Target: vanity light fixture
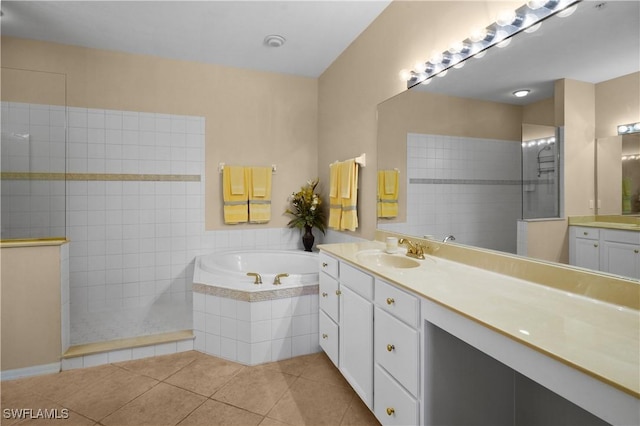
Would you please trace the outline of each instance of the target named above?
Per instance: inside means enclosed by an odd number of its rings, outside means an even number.
[[[418,62],[413,70],[403,70],[400,74],[407,84],[408,89],[419,83],[428,84],[431,78],[437,75],[443,76],[449,68],[461,68],[466,60],[472,57],[481,58],[485,53],[487,49],[495,45],[502,47],[507,46],[514,35],[523,31],[534,32],[544,20],[554,15],[568,16],[572,14],[580,0],[528,0],[525,4],[514,11],[501,11],[495,22],[483,28],[475,28],[467,38],[461,42],[452,42],[449,48],[441,53],[432,53],[429,60],[425,62]]]
[[[513,95],[519,98],[524,97],[525,97],[530,93],[530,89],[522,89],[513,92]]]
[[[640,133],[640,122],[635,122],[637,123],[633,123],[621,125],[618,126],[617,129],[619,135],[636,133]]]

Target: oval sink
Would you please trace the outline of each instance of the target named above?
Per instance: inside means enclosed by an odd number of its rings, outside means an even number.
[[[420,266],[420,261],[401,255],[395,255],[377,251],[373,252],[365,252],[356,254],[357,260],[365,265],[370,266],[401,268],[414,268]]]

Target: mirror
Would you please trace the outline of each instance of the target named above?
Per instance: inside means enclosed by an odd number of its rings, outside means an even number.
[[[562,137],[562,132],[556,126],[558,114],[555,87],[558,81],[565,79],[595,84],[640,72],[640,3],[632,0],[606,3],[581,2],[573,15],[565,18],[551,17],[535,33],[518,33],[507,48],[491,47],[482,59],[470,58],[462,69],[451,69],[444,78],[432,77],[429,85],[420,84],[378,105],[378,170],[399,170],[398,209],[396,217],[378,219],[378,228],[420,237],[431,235],[440,240],[451,233],[458,243],[517,253],[517,220],[562,216],[562,197],[550,190],[549,180],[562,181],[562,161],[553,163],[563,151],[561,140],[546,150],[542,145],[534,152],[533,166],[526,165],[522,143],[538,138]],[[606,132],[613,136],[617,124],[634,119],[609,117],[613,124],[607,122]],[[585,172],[595,180],[594,152]],[[529,97],[515,98],[512,93],[519,89],[530,89]],[[530,174],[546,182],[533,182]],[[544,132],[539,136],[530,136],[539,131]]]

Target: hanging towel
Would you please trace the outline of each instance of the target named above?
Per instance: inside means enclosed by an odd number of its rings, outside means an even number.
[[[377,209],[379,218],[392,218],[397,217],[398,211],[398,194],[399,172],[396,170],[382,170],[378,172],[378,200]]]
[[[223,171],[223,204],[224,222],[227,224],[234,224],[243,223],[248,221],[248,191],[246,191],[246,175],[244,167],[232,166],[226,166]]]
[[[253,167],[249,169],[250,173],[249,192],[249,222],[254,223],[268,223],[271,217],[271,185],[272,171],[270,167]]]
[[[340,229],[343,230],[355,231],[358,226],[357,207],[358,168],[358,167],[354,159],[343,161],[340,165],[341,199],[342,210],[340,222]],[[346,193],[349,195],[345,197]]]
[[[328,226],[329,228],[338,230],[340,229],[340,225],[342,210],[342,204],[339,190],[340,182],[340,163],[336,162],[330,165],[330,175],[329,208],[329,215]]]

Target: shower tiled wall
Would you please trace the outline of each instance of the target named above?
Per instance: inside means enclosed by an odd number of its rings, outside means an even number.
[[[407,134],[407,223],[379,223],[379,228],[420,236],[431,235],[439,239],[451,234],[461,243],[515,253],[516,247],[517,222],[521,214],[521,177],[520,142],[421,134]]]

